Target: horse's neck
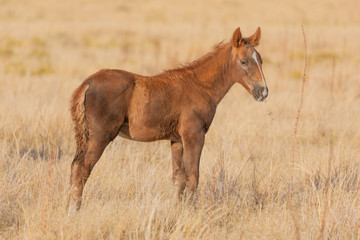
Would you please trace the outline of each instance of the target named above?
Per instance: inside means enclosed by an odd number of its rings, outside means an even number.
[[[229,46],[228,44],[221,49],[217,50],[217,52],[211,57],[202,63],[197,66],[193,69],[194,73],[202,87],[202,88],[211,99],[211,101],[217,105],[229,90],[233,84],[230,77],[227,76],[231,74],[228,73],[230,65],[229,59],[230,55]]]

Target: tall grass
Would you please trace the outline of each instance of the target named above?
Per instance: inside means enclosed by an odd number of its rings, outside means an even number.
[[[26,1],[4,1],[0,10],[0,238],[9,239],[311,239],[358,239],[360,218],[359,199],[360,145],[358,70],[360,59],[353,51],[360,48],[360,21],[355,0],[343,1],[330,1],[326,4],[306,0],[295,4],[261,0],[255,5],[232,1],[185,1],[169,4],[160,0],[145,2],[132,1],[115,3],[111,1],[34,1],[30,4]],[[240,26],[245,36],[252,34],[258,25],[262,27],[262,38],[258,49],[264,61],[263,67],[270,94],[265,104],[258,103],[239,85],[234,86],[219,105],[212,125],[208,132],[201,160],[199,189],[193,204],[174,204],[171,166],[170,143],[163,141],[151,143],[138,143],[119,138],[110,144],[95,167],[85,187],[82,209],[76,215],[68,215],[66,208],[69,187],[70,165],[76,149],[68,107],[71,93],[86,77],[101,68],[118,68],[146,75],[150,75],[195,59],[210,51],[212,46],[223,40],[227,41],[236,27]],[[302,23],[306,29],[306,52],[302,35],[297,26]]]
[[[293,152],[292,164],[296,163],[295,162],[295,147],[297,134],[298,130],[298,126],[300,118],[302,108],[303,104],[304,92],[306,80],[307,72],[308,59],[307,48],[307,44],[306,40],[305,31],[303,25],[301,25],[304,42],[304,68],[302,80],[301,90],[299,106],[298,105],[297,114],[295,119],[294,134],[294,138],[293,149],[292,154]]]

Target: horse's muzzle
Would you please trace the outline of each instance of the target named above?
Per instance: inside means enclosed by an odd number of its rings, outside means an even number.
[[[268,89],[266,85],[264,86],[257,85],[259,86],[255,86],[252,90],[253,98],[254,96],[255,100],[261,102],[265,100],[268,95]]]

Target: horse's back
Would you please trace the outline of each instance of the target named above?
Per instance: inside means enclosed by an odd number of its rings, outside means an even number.
[[[85,80],[83,84],[89,84],[90,88],[95,91],[106,91],[111,94],[112,93],[116,94],[116,91],[120,91],[130,87],[134,85],[135,75],[135,74],[126,71],[118,70],[107,69],[103,69],[90,76],[86,79]]]

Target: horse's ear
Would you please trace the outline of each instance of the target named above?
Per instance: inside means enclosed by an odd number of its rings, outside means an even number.
[[[232,38],[231,43],[233,47],[238,48],[240,46],[241,42],[242,35],[241,34],[239,26],[238,28],[236,28],[233,34]]]
[[[261,30],[259,26],[256,31],[253,35],[249,37],[244,39],[245,42],[250,44],[254,47],[259,45],[261,36]]]

